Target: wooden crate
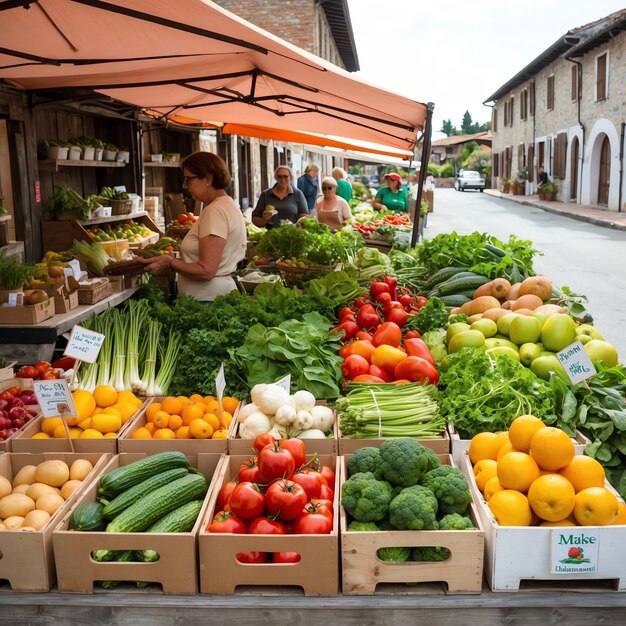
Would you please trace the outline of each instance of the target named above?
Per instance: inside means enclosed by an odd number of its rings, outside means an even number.
[[[101,281],[93,286],[80,286],[77,291],[78,295],[79,304],[84,305],[91,305],[101,301],[108,297],[113,293],[111,284],[107,278],[103,278]]]
[[[499,526],[475,482],[469,457],[465,453],[462,468],[468,479],[477,510],[485,531],[485,576],[492,591],[519,591],[523,582],[531,580],[535,583],[539,581],[547,588],[558,588],[564,591],[568,590],[567,584],[574,586],[584,582],[585,587],[593,589],[595,585],[600,585],[602,590],[606,589],[606,584],[609,580],[618,591],[626,591],[626,525],[598,527],[590,526],[583,528],[600,534],[599,548],[598,571],[590,573],[554,574],[550,572],[551,545],[552,535],[572,528],[550,527]],[[607,482],[605,486],[613,491],[620,501],[623,501]]]
[[[247,457],[243,456],[228,456],[223,464],[202,525],[198,539],[200,572],[200,592],[208,594],[234,594],[238,587],[263,587],[263,594],[271,593],[282,594],[284,585],[301,587],[306,596],[336,596],[339,589],[339,527],[337,513],[334,518],[333,531],[327,535],[249,535],[208,533],[205,529],[217,511],[217,498],[219,489],[235,475],[239,466]],[[259,564],[245,564],[238,561],[236,555],[241,552],[268,552],[289,551],[300,553],[301,559],[298,563],[282,564],[269,563]],[[336,456],[319,455],[320,461],[336,470]],[[337,474],[334,489],[334,510],[338,512],[339,500],[339,478]]]
[[[340,522],[342,557],[342,590],[344,594],[378,594],[377,585],[385,583],[421,583],[444,582],[448,594],[481,594],[483,574],[484,542],[484,531],[476,509],[472,502],[469,515],[477,529],[462,531],[403,531],[399,530],[371,532],[347,531],[348,519],[344,509],[340,506]],[[390,563],[382,561],[377,555],[378,549],[388,547],[424,547],[441,546],[450,550],[450,556],[446,561]],[[339,457],[339,470],[341,485],[347,480],[347,456]],[[448,454],[438,455],[443,464],[453,465],[452,457]],[[408,587],[402,593],[420,593],[419,587]]]
[[[197,534],[224,457],[219,454],[200,454],[189,458],[190,464],[200,470],[206,477],[209,489],[194,528],[188,533],[147,533],[141,532],[127,533],[81,532],[69,530],[69,521],[72,511],[68,511],[54,529],[53,540],[56,557],[57,584],[59,592],[93,593],[95,580],[142,581],[160,583],[163,593],[192,595],[198,593],[197,556]],[[138,550],[151,549],[159,552],[159,560],[151,563],[137,562],[120,563],[116,562],[101,563],[91,559],[91,552],[99,549],[122,550]],[[75,505],[96,500],[100,476],[109,471],[147,456],[146,454],[119,454],[110,460]]]
[[[370,439],[355,439],[344,437],[339,429],[338,438],[338,445],[339,455],[351,455],[357,450],[364,447],[379,447],[385,439],[376,438]],[[438,454],[448,454],[450,451],[450,438],[448,433],[445,429],[440,438],[432,439],[416,439],[420,443],[431,449]]]
[[[27,465],[36,465],[46,460],[64,460],[69,466],[76,459],[85,459],[90,461],[95,467],[79,487],[56,512],[46,526],[40,532],[0,531],[0,580],[6,580],[13,591],[28,592],[47,592],[54,584],[56,577],[52,537],[53,530],[57,522],[72,506],[89,486],[102,467],[110,460],[111,455],[54,453],[34,454],[24,454],[9,453],[0,455],[0,474],[11,480],[20,469]]]

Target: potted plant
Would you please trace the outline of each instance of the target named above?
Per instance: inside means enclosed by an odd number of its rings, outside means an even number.
[[[65,160],[68,158],[69,146],[70,145],[65,142],[57,140],[47,140],[45,142],[47,153],[47,158],[54,161],[59,160]]]
[[[130,153],[126,147],[120,147],[118,150],[117,154],[116,159],[117,162],[121,162],[128,163],[130,158]]]
[[[509,178],[503,177],[501,180],[501,189],[502,193],[509,193],[511,189],[511,179]]]
[[[68,140],[69,146],[68,160],[80,160],[82,156],[82,151],[83,153],[82,147],[78,144],[78,140],[74,139]]]
[[[540,199],[546,199],[544,200],[550,201],[554,200],[558,191],[558,187],[554,181],[549,181],[542,185],[539,193]],[[544,197],[540,198],[543,193]]]
[[[528,169],[522,169],[517,172],[516,179],[517,195],[525,195],[526,191],[526,183],[528,179]]]
[[[95,160],[95,148],[93,143],[94,141],[91,137],[81,136],[75,141],[82,149],[82,156],[83,160],[87,160],[91,161]]]
[[[104,143],[101,139],[93,138],[94,152],[94,159],[97,161],[102,161],[103,159],[104,147]]]
[[[90,203],[79,195],[75,190],[59,184],[54,190],[53,195],[46,200],[44,204],[45,212],[56,219],[74,219],[85,220],[90,219],[91,215]]]
[[[118,148],[114,144],[110,143],[105,143],[104,148],[104,153],[103,157],[105,161],[115,161],[117,156]]]
[[[179,162],[180,158],[180,153],[175,153],[163,152],[163,161],[166,162],[170,162],[175,163]]]

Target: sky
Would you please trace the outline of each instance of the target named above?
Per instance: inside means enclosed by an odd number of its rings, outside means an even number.
[[[450,0],[430,2],[417,0],[347,0],[361,70],[355,74],[358,78],[421,102],[434,102],[433,131],[440,131],[443,120],[450,119],[453,125],[460,128],[465,110],[469,111],[473,121],[483,123],[490,120],[492,110],[481,103],[569,30],[597,20],[626,7],[626,0]],[[441,133],[433,132],[433,139],[444,137]]]

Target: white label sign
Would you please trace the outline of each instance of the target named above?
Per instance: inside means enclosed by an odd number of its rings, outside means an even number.
[[[222,363],[218,372],[216,376],[215,381],[216,392],[217,398],[221,407],[225,389],[226,384],[225,381],[224,367],[223,363]]]
[[[283,388],[289,394],[291,393],[290,389],[291,381],[291,376],[292,375],[288,374],[286,376],[273,383]]]
[[[551,531],[551,574],[561,574],[592,573],[598,571],[599,540],[599,531],[595,529],[583,528],[562,527]]]
[[[99,352],[106,335],[89,330],[78,325],[75,325],[72,330],[69,341],[63,354],[88,363],[93,363],[97,360]]]
[[[580,341],[576,341],[555,354],[564,368],[567,375],[573,384],[579,383],[596,374],[596,370],[582,344]]]
[[[76,410],[68,384],[65,379],[55,379],[51,380],[33,381],[35,394],[40,405],[44,418],[55,417],[62,415],[71,416],[76,416]]]
[[[80,262],[76,259],[72,259],[72,260],[68,262],[73,274],[73,277],[78,280],[84,272],[81,270],[80,266]]]

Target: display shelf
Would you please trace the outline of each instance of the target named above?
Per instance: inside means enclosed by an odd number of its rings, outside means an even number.
[[[149,167],[170,168],[180,168],[180,162],[143,162],[144,167]]]
[[[98,225],[103,223],[114,222],[142,217],[149,215],[146,211],[139,211],[137,212],[131,213],[123,215],[114,215],[107,217],[95,218],[87,220],[76,220],[80,225],[85,226]]]
[[[128,164],[125,162],[112,161],[80,160],[82,159],[74,160],[67,159],[65,160],[38,160],[39,168],[48,171],[58,171],[59,167],[98,167],[115,168],[124,167]]]

